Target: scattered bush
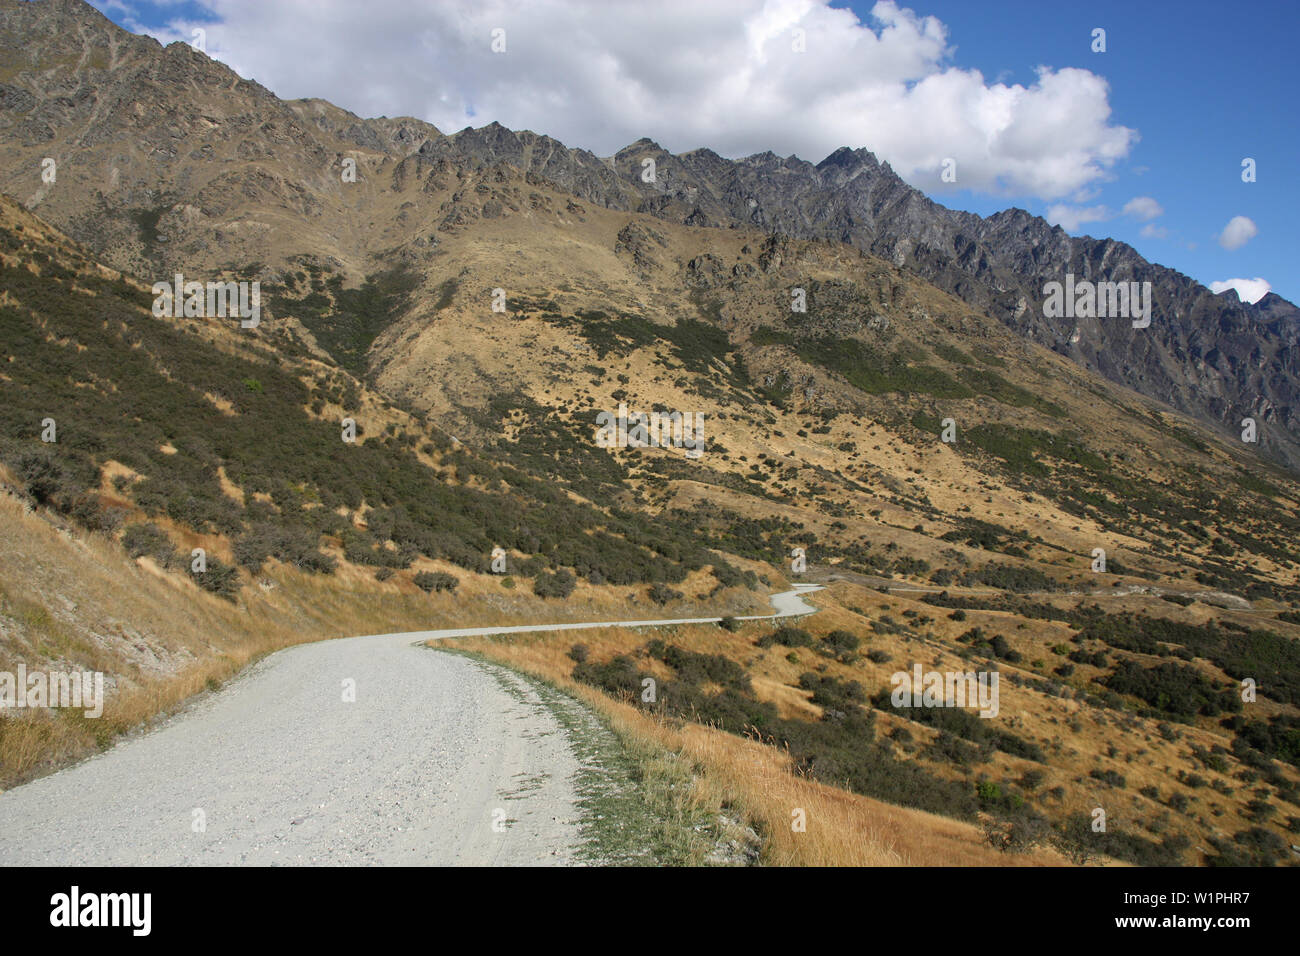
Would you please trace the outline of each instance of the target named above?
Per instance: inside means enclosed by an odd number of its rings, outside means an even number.
[[[814,647],[814,641],[811,635],[805,630],[789,626],[781,626],[771,633],[758,639],[757,646],[767,648],[777,644],[789,647]]]
[[[191,566],[188,570],[190,578],[203,589],[229,600],[233,600],[241,585],[237,568],[223,563],[214,556],[207,556],[206,561],[206,570],[196,573]]]
[[[157,565],[165,569],[172,567],[177,558],[176,550],[167,534],[153,523],[145,522],[127,526],[123,533],[122,543],[128,554],[133,559],[145,556],[151,557]]]
[[[544,571],[538,574],[534,582],[534,593],[543,598],[552,598],[565,599],[572,593],[576,585],[576,577],[566,569],[562,568],[553,573]]]
[[[433,572],[423,571],[416,574],[413,579],[413,583],[426,593],[452,591],[458,586],[459,580],[452,575],[445,572]]]
[[[661,582],[657,582],[650,587],[649,596],[652,601],[662,606],[673,601],[682,599],[684,596],[682,592],[673,589]]]
[[[857,636],[846,630],[838,629],[830,631],[823,639],[825,644],[835,655],[856,651],[862,642]]]

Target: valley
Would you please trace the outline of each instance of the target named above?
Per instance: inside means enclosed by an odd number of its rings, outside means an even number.
[[[447,134],[415,118],[360,118],[322,100],[284,100],[190,47],[126,33],[83,3],[0,3],[0,672],[40,668],[105,674],[104,715],[0,713],[0,820],[39,836],[46,795],[108,773],[119,782],[160,760],[150,793],[171,795],[129,825],[170,833],[166,848],[135,832],[111,851],[97,841],[120,825],[86,812],[99,861],[265,863],[280,846],[298,863],[577,863],[584,741],[598,739],[642,844],[593,861],[797,865],[1293,865],[1300,832],[1300,514],[1294,305],[1229,301],[1110,240],[1075,239],[1016,209],[984,219],[936,206],[864,150],[838,150],[816,165],[767,154],[729,161],[705,149],[675,156],[644,140],[606,158],[498,124]],[[235,790],[212,805],[306,830],[189,831],[196,753],[220,737],[258,741],[252,757],[220,750]],[[352,753],[344,819],[364,819],[369,799],[388,800],[402,831],[334,844],[311,808],[333,753]],[[458,728],[457,754],[503,754],[498,775],[420,779],[396,794],[372,782],[436,747],[446,726]],[[512,775],[547,776],[536,841],[512,855],[485,822]],[[364,721],[323,711],[351,670],[405,689]],[[961,707],[905,684],[917,673],[979,691]],[[438,786],[456,836],[412,810],[413,793]],[[0,860],[58,862],[26,844],[0,842]],[[252,812],[261,777],[275,778],[279,802]],[[268,686],[300,709],[249,705]],[[305,749],[292,772],[276,778],[276,755]],[[117,783],[116,821],[137,815]],[[41,181],[44,156],[57,159],[57,180]],[[437,652],[409,646],[436,630]]]

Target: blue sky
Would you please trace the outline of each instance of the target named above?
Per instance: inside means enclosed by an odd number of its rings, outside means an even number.
[[[1118,211],[1135,194],[1154,197],[1167,212],[1157,222],[1169,232],[1165,239],[1141,237],[1142,223],[1127,217],[1083,225],[1072,233],[1114,237],[1133,245],[1148,259],[1176,268],[1202,282],[1235,277],[1265,277],[1280,296],[1300,303],[1300,130],[1295,41],[1300,32],[1300,3],[1290,0],[1233,3],[1090,0],[1086,5],[1026,0],[935,0],[914,5],[917,11],[935,15],[948,26],[957,64],[978,69],[989,79],[1030,82],[1037,64],[1086,68],[1107,78],[1115,120],[1138,131],[1141,139],[1088,206],[1100,204]],[[1259,235],[1237,250],[1224,250],[1217,241],[1226,223],[1239,214],[1255,222]],[[1008,199],[964,192],[934,199],[984,216],[1006,207]],[[1052,204],[1022,195],[1013,203],[1042,216]],[[1245,156],[1257,159],[1257,182],[1242,183],[1240,163]],[[1107,53],[1091,52],[1091,31],[1097,26],[1106,29]],[[863,18],[871,4],[843,4]]]
[[[1300,29],[1300,3],[1242,1],[1228,7],[1199,0],[1068,4],[1039,0],[921,0],[908,4],[799,0],[664,0],[651,6],[582,0],[412,4],[402,0],[210,0],[162,3],[96,0],[95,5],[121,26],[167,40],[185,38],[199,22],[208,29],[208,52],[285,97],[320,96],[363,115],[417,115],[447,131],[497,120],[512,128],[531,128],[604,155],[646,134],[675,152],[706,145],[729,157],[770,149],[818,161],[836,145],[865,146],[887,159],[908,181],[946,205],[986,215],[1015,204],[1076,233],[1114,237],[1202,282],[1261,278],[1287,299],[1300,300],[1295,225],[1300,206],[1293,43]],[[496,23],[509,29],[511,55],[492,57],[485,38]],[[792,26],[807,27],[808,57],[790,56],[788,34]],[[938,164],[948,153],[957,157],[957,184],[941,185]],[[1006,109],[1009,123],[967,124],[965,118]],[[1241,162],[1248,156],[1257,162],[1257,182],[1243,183]],[[1106,30],[1106,52],[1092,52],[1093,29]]]

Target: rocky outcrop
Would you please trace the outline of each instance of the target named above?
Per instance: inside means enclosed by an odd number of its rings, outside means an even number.
[[[1252,306],[1219,294],[1111,239],[1077,238],[1020,209],[1011,209],[986,218],[945,208],[911,188],[866,149],[840,148],[817,164],[768,152],[732,161],[704,148],[675,156],[646,138],[605,159],[530,131],[514,132],[496,123],[447,135],[414,118],[362,119],[320,100],[284,101],[182,43],[167,46],[121,30],[80,0],[0,1],[0,59],[9,64],[0,95],[0,189],[41,207],[41,214],[125,269],[161,260],[202,242],[143,250],[134,224],[142,218],[172,226],[177,204],[193,203],[205,217],[238,194],[249,221],[264,209],[320,218],[325,198],[337,189],[339,165],[350,147],[376,154],[385,185],[398,192],[422,183],[432,222],[443,231],[510,214],[517,205],[503,194],[447,204],[444,192],[469,175],[486,176],[503,163],[523,173],[526,183],[554,185],[584,204],[643,213],[701,228],[756,227],[779,236],[846,242],[911,271],[1031,339],[1098,373],[1235,435],[1243,417],[1256,418],[1261,448],[1300,468],[1300,310],[1274,294]],[[1050,318],[1044,314],[1044,286],[1069,274],[1080,280],[1152,282],[1154,310],[1150,326],[1139,330],[1123,319]],[[654,241],[629,233],[618,245],[643,270],[658,262]],[[34,171],[50,151],[66,164],[58,190],[43,190]],[[258,233],[262,221],[211,222],[223,235]],[[759,270],[780,268],[782,249],[773,243],[758,258]],[[386,224],[374,223],[355,233],[376,243]],[[695,271],[701,287],[717,281],[710,272]]]

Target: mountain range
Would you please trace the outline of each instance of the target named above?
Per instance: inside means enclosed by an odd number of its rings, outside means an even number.
[[[705,229],[750,229],[778,236],[845,243],[895,264],[1085,368],[1212,425],[1225,435],[1240,435],[1244,417],[1258,422],[1258,449],[1292,466],[1300,464],[1300,312],[1272,292],[1252,306],[1145,259],[1126,243],[1071,235],[1020,209],[985,217],[944,208],[910,186],[865,149],[840,148],[818,164],[765,153],[731,161],[705,148],[674,156],[645,138],[607,158],[496,124],[447,135],[415,119],[362,119],[321,100],[284,101],[182,43],[164,49],[148,37],[129,35],[80,0],[0,3],[0,38],[5,66],[0,74],[0,188],[20,198],[113,263],[136,270],[199,261],[275,266],[289,218],[300,243],[336,259],[352,274],[365,270],[364,256],[408,255],[447,229],[517,212],[481,182],[473,193],[456,187],[465,175],[503,168],[587,203]],[[1150,328],[1135,329],[1121,319],[1044,317],[1044,286],[1071,274],[1081,281],[1152,282],[1154,306]],[[53,190],[37,176],[46,157],[68,156]],[[342,162],[355,159],[364,189],[344,189]],[[653,159],[653,182],[642,175]]]

